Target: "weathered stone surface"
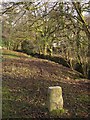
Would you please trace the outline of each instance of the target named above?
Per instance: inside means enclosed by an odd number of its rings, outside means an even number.
[[[63,101],[62,92],[62,88],[59,86],[55,86],[53,87],[49,87],[48,90],[47,103],[48,110],[51,111],[59,109],[63,109]]]

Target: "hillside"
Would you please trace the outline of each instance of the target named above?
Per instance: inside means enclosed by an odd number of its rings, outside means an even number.
[[[25,54],[11,51],[4,50],[3,53],[2,63],[3,67],[2,72],[3,72],[2,76],[3,100],[3,109],[2,107],[3,118],[31,118],[42,117],[44,118],[48,117],[48,118],[52,117],[49,113],[46,107],[47,93],[48,87],[53,86],[61,86],[63,90],[64,108],[67,111],[63,114],[58,116],[61,117],[69,118],[78,117],[83,117],[87,118],[89,113],[88,107],[90,102],[89,95],[89,84],[90,84],[89,80],[79,78],[79,74],[75,71],[72,70],[57,63],[37,58],[34,58]]]

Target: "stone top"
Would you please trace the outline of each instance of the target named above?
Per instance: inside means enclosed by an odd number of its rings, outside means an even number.
[[[51,86],[53,87],[49,87],[49,89],[61,89],[61,87],[59,86]]]

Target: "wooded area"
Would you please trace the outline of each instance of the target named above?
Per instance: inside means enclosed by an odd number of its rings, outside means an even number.
[[[34,118],[38,119],[43,118],[47,118],[51,119],[58,118],[74,118],[78,119],[79,118],[83,119],[84,118],[89,119],[89,110],[90,98],[89,94],[90,74],[90,0],[70,0],[72,1],[64,0],[32,0],[34,1],[28,0],[11,0],[12,2],[5,0],[8,2],[2,2],[0,5],[0,20],[2,28],[2,39],[0,42],[0,62],[3,66],[0,68],[2,81],[2,85],[0,87],[0,91],[2,88],[2,114],[2,119],[25,118]]]
[[[2,13],[1,11],[2,17],[2,42],[3,46],[7,48],[7,49],[19,51],[18,50],[25,52],[29,54],[34,53],[53,56],[54,55],[59,55],[63,57],[66,61],[69,61],[69,64],[72,69],[80,69],[80,71],[78,71],[85,75],[83,76],[89,79],[90,75],[90,62],[89,64],[90,58],[90,14],[89,16],[90,10],[90,2],[76,2],[78,1],[70,2],[61,2],[55,1],[57,2],[52,2],[46,1],[48,2],[37,0],[39,1],[33,2],[29,2],[25,1],[2,3]],[[83,15],[83,13],[85,13],[88,15]]]

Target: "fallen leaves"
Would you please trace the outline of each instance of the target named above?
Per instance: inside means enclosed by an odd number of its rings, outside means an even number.
[[[3,117],[18,117],[34,118],[42,117],[45,118],[49,118],[51,117],[46,107],[47,95],[47,91],[48,87],[58,85],[62,87],[63,91],[64,104],[64,108],[68,110],[67,111],[64,115],[58,117],[65,117],[65,118],[69,117],[73,117],[77,116],[82,117],[88,117],[89,113],[88,112],[89,97],[88,96],[88,84],[89,82],[85,80],[82,80],[82,82],[74,78],[79,76],[78,75],[70,69],[63,66],[47,60],[37,59],[28,59],[30,58],[22,59],[15,59],[5,58],[5,60],[3,62]]]

